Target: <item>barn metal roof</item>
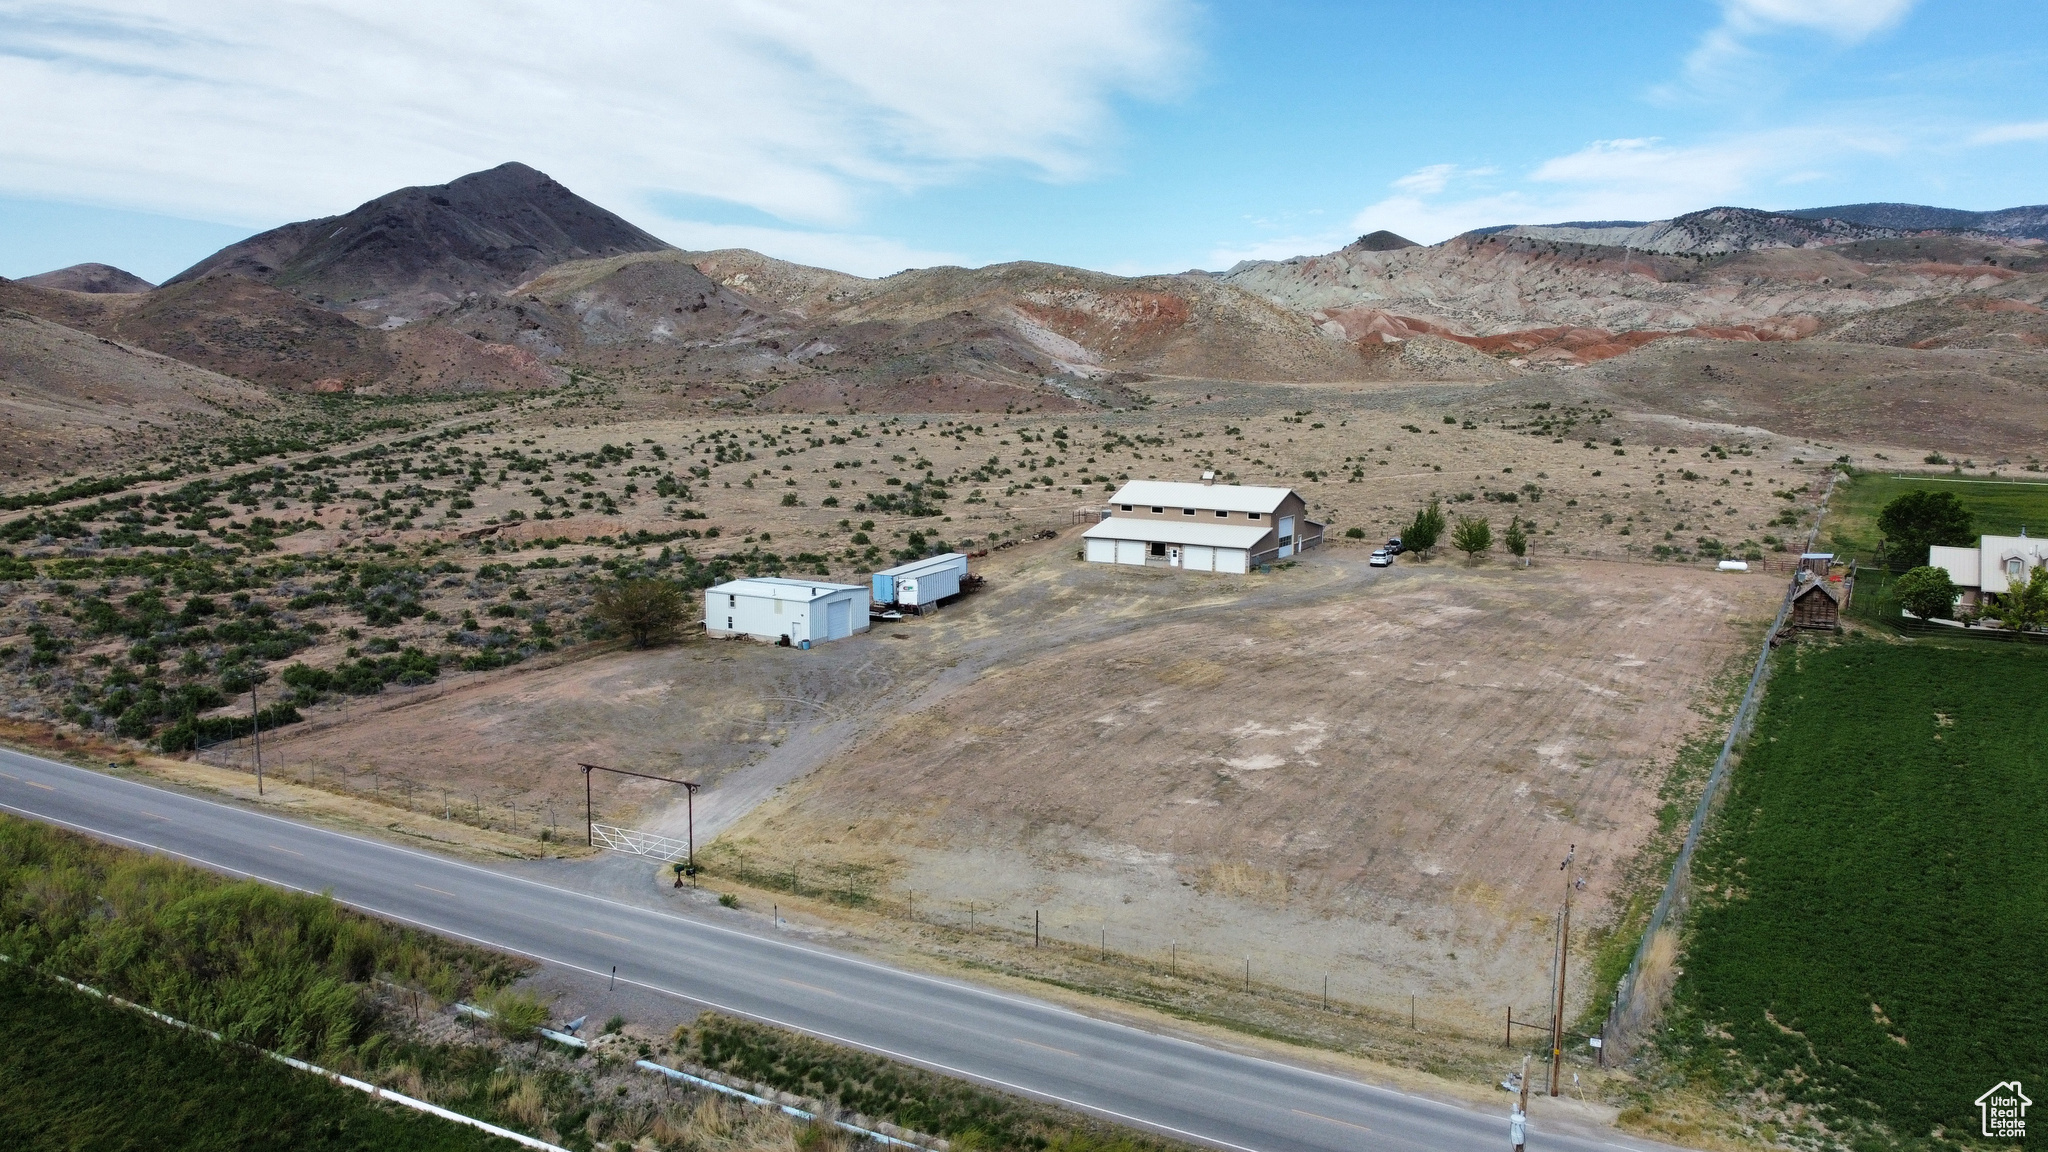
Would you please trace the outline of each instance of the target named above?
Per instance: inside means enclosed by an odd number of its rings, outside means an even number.
[[[1269,513],[1277,509],[1283,499],[1293,491],[1289,488],[1154,481],[1127,481],[1111,499],[1112,503],[1139,506]]]
[[[799,580],[777,577],[758,577],[730,581],[707,589],[707,594],[742,595],[808,602],[823,598],[834,593],[849,591],[866,592],[865,586]]]
[[[1250,550],[1271,533],[1270,525],[1225,524],[1192,520],[1186,522],[1112,516],[1089,528],[1082,536],[1091,539],[1114,539],[1187,545],[1220,547]]]

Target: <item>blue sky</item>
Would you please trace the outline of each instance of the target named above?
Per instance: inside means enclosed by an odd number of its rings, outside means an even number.
[[[1662,3],[1198,4],[1183,0],[1046,0],[1033,4],[618,1],[602,14],[453,0],[426,9],[378,2],[216,0],[187,12],[142,0],[0,1],[0,100],[15,110],[0,137],[0,276],[99,259],[159,280],[243,234],[294,219],[339,213],[380,192],[521,158],[680,246],[740,246],[871,275],[924,264],[1037,259],[1133,274],[1329,250],[1379,226],[1431,243],[1476,225],[1595,218],[1656,218],[1727,202],[1771,209],[1888,199],[1979,209],[2048,202],[2048,5],[1992,0],[1683,0]]]

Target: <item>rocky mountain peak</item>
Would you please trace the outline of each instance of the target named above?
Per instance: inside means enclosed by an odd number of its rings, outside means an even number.
[[[440,185],[408,187],[380,196],[343,215],[285,225],[224,249],[168,281],[172,285],[221,271],[263,281],[317,303],[375,322],[403,322],[447,310],[473,294],[504,292],[547,268],[569,261],[667,249],[670,245],[576,194],[538,170],[514,161]]]

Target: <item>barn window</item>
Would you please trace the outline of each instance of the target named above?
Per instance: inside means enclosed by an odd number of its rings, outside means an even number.
[[[728,607],[736,607],[736,594],[729,594],[728,600],[729,602]]]
[[[1126,512],[1129,512],[1133,510],[1133,505],[1129,504],[1122,504],[1121,509]]]
[[[1151,512],[1155,514],[1163,514],[1163,507],[1158,507],[1156,506],[1151,508]]]
[[[729,616],[727,619],[727,630],[733,630],[733,618]]]
[[[1220,518],[1225,518],[1229,515],[1228,511],[1219,509],[1215,513],[1216,516]]]
[[[1196,515],[1196,510],[1192,508],[1183,508],[1184,515],[1191,516]]]
[[[1258,512],[1249,512],[1247,514],[1249,519],[1254,520],[1258,520],[1262,519],[1262,514]]]

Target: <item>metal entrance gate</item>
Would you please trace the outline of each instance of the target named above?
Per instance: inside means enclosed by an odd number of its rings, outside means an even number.
[[[596,823],[591,823],[590,829],[594,845],[608,849],[653,858],[667,862],[686,862],[690,855],[688,842],[650,832]]]

